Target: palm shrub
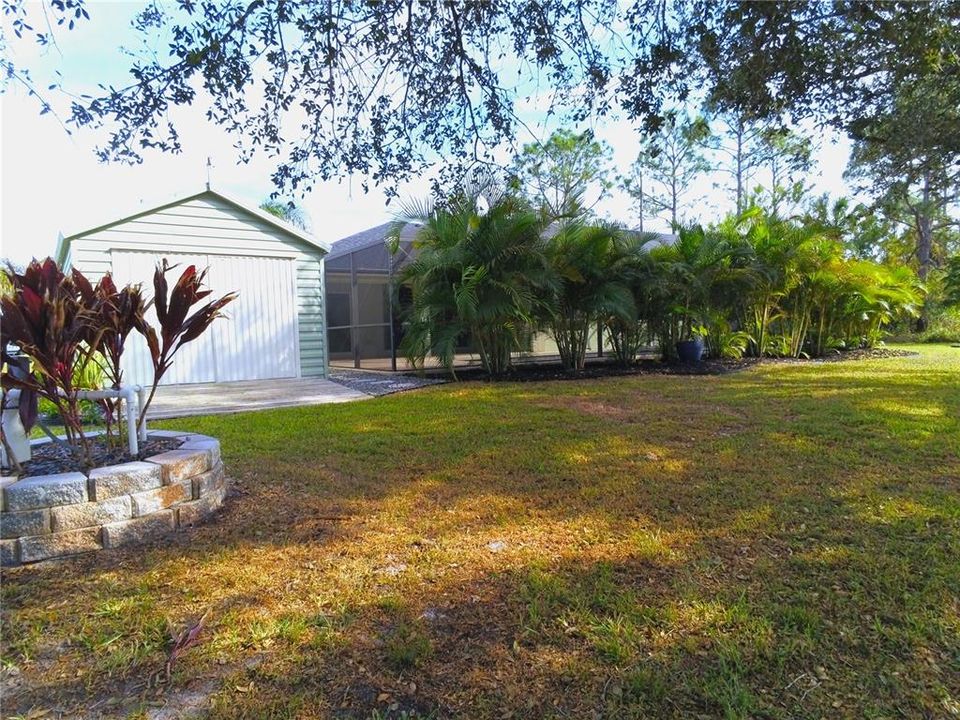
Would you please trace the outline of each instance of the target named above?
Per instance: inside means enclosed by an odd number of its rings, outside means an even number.
[[[878,341],[883,327],[901,317],[916,315],[922,292],[912,271],[905,267],[893,268],[870,261],[847,257],[840,242],[812,230],[794,246],[786,276],[790,281],[782,289],[772,325],[781,331],[764,344],[767,352],[797,357],[804,355],[819,357],[831,347],[870,347]]]
[[[631,246],[624,241],[621,229],[611,225],[571,222],[564,224],[545,245],[546,258],[555,277],[553,282],[545,285],[547,293],[542,304],[544,324],[555,341],[564,369],[571,372],[583,370],[590,329],[603,323],[617,322],[636,325],[636,308],[631,287]]]
[[[883,326],[902,318],[919,316],[923,293],[915,275],[909,267],[901,266],[896,268],[865,260],[845,259],[841,286],[836,299],[836,312],[833,323],[829,329],[830,340],[845,347],[872,347],[880,340]]]
[[[661,276],[660,285],[668,303],[661,316],[654,320],[661,350],[666,360],[676,358],[676,342],[705,336],[708,331],[706,325],[711,308],[719,304],[728,284],[735,284],[732,278],[739,272],[732,263],[736,253],[726,234],[697,226],[679,227],[677,239],[673,244],[656,247],[650,252]]]
[[[772,336],[770,327],[783,318],[783,299],[799,282],[802,274],[798,259],[803,246],[813,235],[813,227],[792,220],[779,218],[758,207],[751,207],[739,216],[732,218],[725,223],[727,232],[738,238],[743,250],[745,280],[741,297],[742,303],[740,322],[750,338],[747,350],[752,355],[778,354],[782,346],[782,338]]]
[[[649,250],[653,235],[625,232],[619,234],[620,254],[618,269],[632,296],[634,311],[632,315],[608,314],[603,324],[615,357],[621,365],[627,366],[635,360],[641,348],[649,342],[656,319],[662,317],[667,303],[667,295],[664,284],[664,276]]]
[[[532,326],[543,311],[542,302],[553,279],[544,250],[544,220],[521,201],[511,196],[496,196],[485,211],[479,194],[460,194],[440,206],[432,203],[414,204],[406,209],[391,231],[387,241],[394,253],[399,247],[399,234],[404,225],[411,222],[421,225],[414,242],[416,258],[402,269],[397,279],[398,285],[408,285],[412,291],[412,302],[405,318],[405,331],[400,349],[415,366],[421,367],[427,357],[434,357],[452,373],[457,346],[467,337],[474,346],[486,372],[497,377],[509,371],[512,353],[521,350]]]

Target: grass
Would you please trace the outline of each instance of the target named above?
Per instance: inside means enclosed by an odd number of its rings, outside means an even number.
[[[2,656],[11,690],[4,694],[4,712],[70,711],[82,716],[148,717],[158,704],[193,706],[213,718],[528,718],[599,717],[850,718],[953,717],[960,707],[960,349],[923,345],[917,357],[838,363],[769,364],[721,377],[644,376],[584,382],[451,385],[359,403],[187,419],[165,425],[219,436],[236,492],[216,521],[160,545],[81,558],[4,573]],[[168,682],[163,672],[168,635],[210,610],[201,643],[183,655]]]

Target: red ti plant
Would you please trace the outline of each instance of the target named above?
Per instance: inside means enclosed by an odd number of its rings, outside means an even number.
[[[157,265],[154,276],[154,304],[160,332],[144,321],[141,331],[144,335],[150,352],[154,373],[152,388],[140,416],[138,423],[142,425],[159,383],[171,364],[178,349],[203,334],[216,318],[224,317],[222,309],[238,296],[233,291],[218,299],[206,303],[190,314],[191,308],[211,294],[210,290],[202,289],[207,270],[198,272],[195,265],[187,266],[172,289],[168,289],[167,273],[175,267],[168,264],[165,258]]]
[[[29,372],[29,359],[12,351],[14,346],[9,342],[4,323],[0,322],[0,376],[10,371],[14,376],[25,377]],[[37,419],[38,409],[38,399],[35,391],[23,389],[20,393],[18,405],[18,412],[20,420],[25,430],[29,432]],[[0,440],[12,468],[19,473],[21,469],[3,428],[0,425]],[[12,284],[5,273],[0,272],[0,297],[6,297],[12,293]],[[7,408],[8,393],[11,388],[4,383],[0,388],[0,406]]]
[[[149,303],[145,302],[140,284],[131,284],[118,289],[114,282],[111,273],[106,273],[93,289],[88,283],[78,282],[78,287],[87,304],[93,311],[95,324],[101,336],[96,349],[102,358],[101,366],[109,386],[116,390],[122,387],[122,375],[121,360],[128,337],[133,330],[145,331],[145,313]],[[119,399],[105,399],[98,401],[104,409],[109,438],[111,424],[119,418]]]
[[[3,330],[3,342],[15,345],[31,360],[29,373],[14,373],[9,364],[2,377],[3,387],[31,391],[53,403],[61,414],[70,446],[79,451],[83,465],[90,466],[90,448],[82,427],[82,418],[77,389],[74,384],[75,370],[84,367],[99,344],[101,334],[85,296],[89,283],[78,272],[66,276],[51,257],[42,262],[33,260],[21,274],[11,266],[4,272],[13,289],[0,302]]]

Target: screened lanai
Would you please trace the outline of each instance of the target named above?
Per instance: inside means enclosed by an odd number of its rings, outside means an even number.
[[[400,269],[413,257],[413,241],[420,226],[410,223],[402,229],[398,252],[392,255],[385,244],[392,225],[386,223],[334,242],[325,262],[325,272],[329,363],[332,367],[374,370],[410,370],[411,366],[399,350],[403,335],[403,310],[410,297],[408,288],[401,286],[393,290],[393,282]],[[466,338],[463,347],[459,348],[455,362],[459,367],[479,363]],[[531,339],[530,351],[543,353],[545,339],[538,335]],[[427,358],[426,367],[438,366],[434,358]],[[556,351],[546,347],[548,353]]]
[[[393,277],[409,258],[417,226],[407,225],[401,234],[400,250],[395,254],[390,254],[385,242],[392,224],[386,223],[335,242],[325,260],[325,276],[327,307],[328,349],[331,365],[373,369],[397,369],[397,350],[401,337],[400,308],[394,306],[403,300],[403,289],[395,295],[392,291]]]
[[[393,223],[385,223],[334,242],[325,260],[325,283],[329,361],[331,366],[373,370],[409,370],[410,366],[399,349],[403,335],[403,309],[410,299],[409,289],[401,286],[394,291],[393,281],[400,270],[414,255],[413,243],[420,226],[410,223],[402,229],[398,252],[391,255],[385,243]],[[531,333],[528,346],[517,355],[517,359],[544,361],[556,358],[556,345],[546,332]],[[465,346],[457,350],[456,365],[470,365],[480,362],[465,340]],[[597,345],[597,338],[603,334],[595,331],[588,340],[588,352],[601,357],[605,348]],[[657,238],[657,242],[672,242],[672,236],[663,235]],[[435,360],[428,359],[427,366],[435,365]]]

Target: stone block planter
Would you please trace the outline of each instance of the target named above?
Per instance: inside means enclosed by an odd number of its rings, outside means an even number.
[[[180,447],[139,461],[95,469],[86,476],[81,473],[66,473],[17,479],[3,477],[0,521],[0,564],[10,566],[116,547],[157,538],[203,521],[220,507],[226,495],[227,485],[217,440],[208,436],[153,430],[149,435],[182,440]]]

